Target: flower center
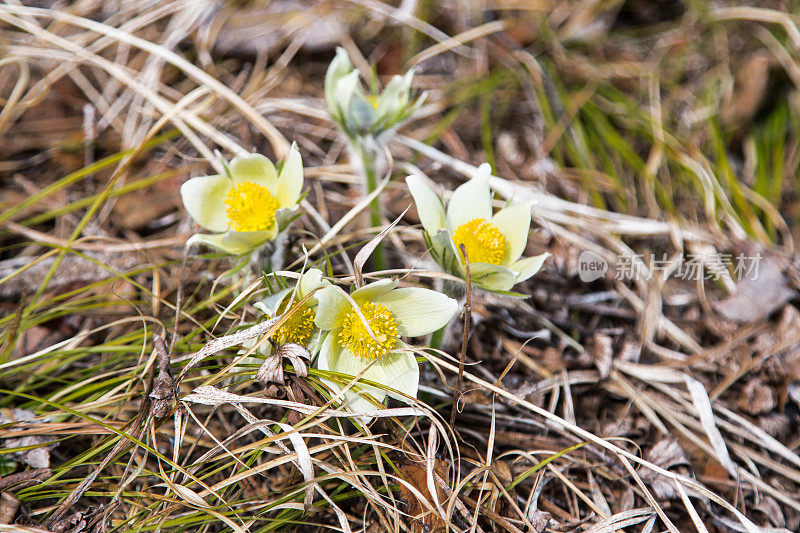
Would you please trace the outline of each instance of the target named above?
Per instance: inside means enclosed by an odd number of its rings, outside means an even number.
[[[506,242],[505,238],[496,226],[482,218],[475,218],[459,226],[455,231],[453,239],[460,253],[460,245],[464,244],[467,254],[470,263],[485,263],[499,265],[505,256]]]
[[[226,206],[226,215],[230,223],[231,228],[237,231],[262,231],[270,229],[274,224],[274,216],[279,206],[278,202],[266,187],[252,182],[242,182],[231,188],[226,197],[224,202]]]
[[[373,107],[376,111],[379,105],[379,100],[377,96],[378,95],[370,94],[365,97],[365,98],[369,104]]]
[[[385,305],[368,302],[359,307],[374,336],[371,336],[361,319],[355,310],[351,310],[344,319],[342,327],[338,335],[340,342],[349,349],[352,354],[365,360],[374,360],[385,355],[396,346],[399,327],[396,319],[391,311]]]
[[[315,309],[311,307],[307,307],[295,310],[277,330],[272,337],[278,345],[289,343],[296,343],[305,346],[310,338],[314,328]]]

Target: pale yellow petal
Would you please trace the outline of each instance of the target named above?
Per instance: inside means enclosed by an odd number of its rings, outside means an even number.
[[[531,220],[531,209],[534,201],[528,201],[510,206],[499,211],[492,219],[492,223],[503,235],[506,241],[506,250],[501,264],[507,265],[519,259],[527,246]]]
[[[227,176],[214,175],[191,178],[182,185],[180,191],[184,207],[191,217],[201,226],[207,230],[214,232],[225,232],[228,228],[228,220],[226,214],[225,198],[232,185],[232,181]]]
[[[446,217],[448,229],[453,232],[460,226],[473,219],[477,218],[490,221],[492,216],[491,201],[488,179],[490,168],[488,163],[480,166],[475,176],[455,190],[448,205]]]
[[[266,187],[270,192],[274,194],[276,190],[277,178],[277,173],[274,164],[265,155],[254,153],[237,156],[229,163],[229,170],[234,183],[251,182]]]
[[[413,199],[421,222],[425,231],[432,236],[436,235],[439,230],[445,227],[445,211],[441,200],[425,183],[420,176],[411,175],[406,178],[406,182]]]
[[[293,143],[284,163],[276,187],[276,197],[280,207],[292,206],[298,202],[303,184],[303,170],[301,157],[296,144],[297,143]]]
[[[399,282],[395,279],[383,279],[363,286],[352,293],[353,300],[360,304],[371,301],[390,291],[396,287]]]
[[[396,289],[374,299],[373,301],[386,306],[394,315],[398,323],[401,335],[415,337],[425,335],[439,329],[447,324],[458,311],[458,305],[455,300],[439,292],[423,288],[411,287]]]
[[[521,259],[510,265],[510,268],[518,273],[517,282],[521,282],[530,278],[540,270],[544,262],[551,254],[546,252],[546,253],[536,256]]]
[[[316,326],[322,330],[332,330],[341,326],[343,319],[350,311],[352,307],[343,290],[336,285],[332,285],[320,290],[315,293],[318,305],[315,321]]]
[[[187,242],[187,246],[192,246],[198,244],[205,244],[225,253],[233,255],[241,255],[252,251],[256,248],[264,244],[268,239],[268,231],[244,232],[228,231],[220,234],[197,234],[192,236]]]

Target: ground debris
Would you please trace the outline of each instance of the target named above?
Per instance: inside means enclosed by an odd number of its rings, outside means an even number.
[[[169,413],[176,398],[175,391],[176,386],[174,377],[172,373],[170,356],[164,339],[155,332],[153,339],[157,355],[157,374],[154,380],[152,390],[148,396],[153,400],[152,406],[153,414],[160,419]]]
[[[791,288],[783,272],[782,263],[772,255],[764,255],[758,265],[758,273],[752,277],[745,277],[737,283],[737,289],[734,294],[713,304],[714,309],[721,315],[727,319],[739,323],[745,323],[763,319],[782,307],[795,296],[796,291]]]
[[[36,469],[47,469],[50,465],[50,450],[56,445],[50,445],[57,439],[39,435],[26,435],[21,437],[1,438],[2,448],[14,448],[33,447],[32,449],[12,452],[11,456]],[[0,424],[8,425],[5,430],[25,431],[25,427],[30,425],[36,418],[35,412],[25,409],[13,409],[10,413],[6,411],[0,413]]]

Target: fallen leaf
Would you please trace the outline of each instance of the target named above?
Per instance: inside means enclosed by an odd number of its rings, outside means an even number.
[[[426,504],[421,503],[417,496],[405,485],[401,484],[400,489],[401,496],[408,504],[408,513],[413,519],[411,526],[412,533],[446,533],[449,529],[448,525],[438,515],[430,511]],[[424,463],[409,461],[400,465],[400,470],[403,479],[411,485],[433,505],[433,499],[428,489],[427,472]],[[446,467],[442,461],[436,460],[434,469],[442,478],[446,480]],[[438,498],[440,502],[445,502],[447,498],[443,491],[437,485]]]
[[[646,460],[662,468],[667,469],[689,465],[689,460],[684,450],[676,440],[669,438],[663,438],[654,445],[645,455]],[[659,498],[672,500],[680,497],[673,481],[669,478],[649,469],[643,469],[640,474],[642,478],[652,489],[655,495]]]
[[[738,405],[741,410],[752,415],[762,414],[771,411],[775,405],[775,399],[772,389],[757,378],[749,381],[744,387],[739,398]]]
[[[11,456],[15,459],[37,469],[44,468],[48,468],[50,464],[50,455],[49,451],[53,446],[48,444],[55,440],[54,438],[37,435],[29,435],[25,437],[0,439],[3,448],[19,448],[35,446],[34,448],[22,451],[12,452]],[[22,429],[31,421],[35,420],[36,416],[34,412],[26,409],[13,409],[9,416],[0,413],[0,424],[12,424],[5,429]]]
[[[14,496],[6,492],[2,492],[0,495],[0,524],[11,524],[19,508],[20,501]]]
[[[786,304],[796,293],[788,284],[780,266],[776,259],[768,255],[762,255],[758,265],[758,271],[754,273],[752,277],[746,276],[738,282],[736,293],[722,300],[713,303],[713,308],[726,319],[741,323],[745,323],[763,319]]]

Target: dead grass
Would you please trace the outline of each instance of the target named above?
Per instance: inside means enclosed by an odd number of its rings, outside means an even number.
[[[797,19],[785,5],[736,6],[691,2],[495,2],[480,8],[410,2],[393,5],[372,1],[236,5],[179,0],[162,2],[82,2],[51,9],[0,3],[0,368],[0,524],[0,530],[107,531],[251,531],[333,529],[348,531],[796,531],[800,526],[800,417],[796,238],[800,68]],[[423,378],[419,400],[408,406],[376,406],[376,421],[368,427],[345,417],[321,380],[340,377],[287,364],[285,385],[260,386],[240,342],[275,329],[275,323],[258,323],[251,302],[273,289],[265,280],[234,275],[244,264],[211,254],[191,256],[182,247],[192,228],[177,192],[185,178],[221,170],[220,158],[253,149],[279,159],[296,140],[307,167],[305,213],[293,227],[282,277],[296,277],[303,264],[319,266],[342,281],[353,280],[355,254],[380,228],[366,228],[364,199],[337,133],[322,108],[322,79],[335,45],[343,45],[364,73],[376,62],[378,79],[417,66],[416,87],[428,91],[427,103],[390,143],[395,177],[417,172],[447,191],[489,160],[498,202],[537,199],[529,253],[552,252],[545,270],[517,290],[532,295],[523,300],[476,292],[470,300],[474,323],[460,387],[457,341],[438,352],[418,346]],[[369,277],[398,275],[403,283],[429,285],[437,278],[411,211],[386,237],[390,270]],[[762,254],[762,277],[740,283],[731,267],[717,280],[681,280],[679,268],[692,257],[704,273],[720,271],[720,254]],[[390,220],[410,204],[401,178],[379,187]],[[578,257],[585,250],[608,262],[608,274],[588,284],[579,280]],[[160,350],[154,332],[168,341]]]

